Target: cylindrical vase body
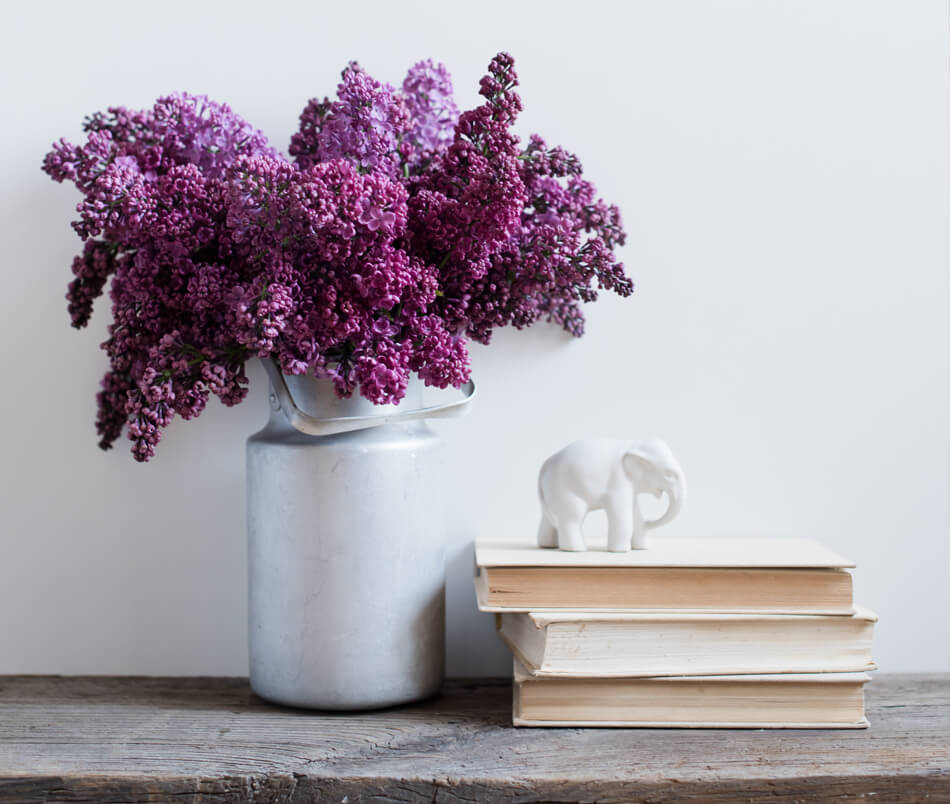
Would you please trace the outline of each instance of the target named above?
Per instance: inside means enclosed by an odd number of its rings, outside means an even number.
[[[395,423],[329,436],[308,436],[291,427],[272,393],[270,422],[247,442],[247,512],[249,583],[249,649],[251,686],[258,695],[277,703],[318,709],[363,709],[393,705],[434,695],[442,682],[444,663],[444,524],[441,457],[437,437],[423,421]],[[405,406],[418,405],[420,393],[412,388],[398,408],[375,406],[361,398],[337,400],[329,381],[287,376],[296,406],[317,417],[384,415]]]

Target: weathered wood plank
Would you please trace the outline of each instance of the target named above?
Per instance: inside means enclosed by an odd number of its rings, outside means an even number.
[[[877,676],[868,689],[869,731],[798,731],[515,729],[510,726],[510,681],[451,681],[437,699],[391,710],[353,714],[317,713],[271,706],[252,695],[244,679],[0,677],[0,802],[68,801],[333,802],[614,802],[638,800],[684,802],[843,800],[864,796],[879,801],[950,801],[950,676]]]

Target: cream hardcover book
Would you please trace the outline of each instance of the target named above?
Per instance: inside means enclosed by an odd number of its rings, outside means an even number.
[[[548,611],[495,614],[500,635],[528,672],[535,676],[615,677],[787,673],[857,672],[875,669],[871,657],[872,635],[876,615],[860,607],[851,616],[659,612],[595,612]]]
[[[851,562],[815,541],[800,539],[655,538],[652,548],[615,554],[602,550],[575,552],[539,548],[529,544],[477,541],[475,553],[477,596],[480,610],[489,612],[534,611],[541,609],[668,609],[701,611],[836,614],[853,613]]]
[[[513,695],[513,725],[518,726],[738,728],[865,728],[868,724],[864,712],[864,684],[871,679],[866,673],[837,673],[705,676],[662,678],[539,678],[531,675],[515,660]]]

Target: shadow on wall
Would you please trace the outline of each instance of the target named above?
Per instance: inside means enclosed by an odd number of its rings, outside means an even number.
[[[447,623],[446,646],[446,672],[449,677],[498,676],[509,677],[512,672],[512,656],[495,632],[494,615],[478,611],[473,580],[474,556],[474,537],[469,529],[457,529],[451,542],[446,549],[446,619]]]

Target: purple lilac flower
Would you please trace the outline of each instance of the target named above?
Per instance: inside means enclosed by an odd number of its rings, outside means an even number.
[[[195,418],[213,393],[227,405],[238,404],[247,393],[246,361],[253,356],[275,360],[284,372],[328,378],[342,397],[357,392],[376,403],[399,402],[413,372],[430,386],[459,386],[469,378],[468,338],[487,343],[495,327],[551,320],[580,336],[584,323],[580,306],[605,289],[627,296],[633,289],[613,251],[625,241],[618,209],[598,198],[575,156],[533,135],[524,149],[510,129],[521,110],[513,59],[504,52],[493,59],[480,85],[482,104],[459,115],[446,68],[427,60],[413,65],[399,91],[374,79],[353,62],[344,72],[335,98],[309,101],[290,144],[291,162],[269,147],[263,135],[226,107],[201,96],[169,95],[142,112],[115,107],[87,119],[85,144],[55,143],[43,165],[53,180],[74,182],[82,195],[74,228],[85,242],[66,296],[73,326],[84,327],[111,278],[112,323],[104,347],[111,363],[98,396],[97,432],[105,450],[125,431],[136,459],[148,461],[173,417]]]
[[[402,85],[402,93],[410,119],[407,137],[414,147],[412,162],[416,165],[423,160],[431,160],[445,150],[454,138],[454,129],[459,117],[459,112],[454,100],[451,78],[444,64],[436,64],[431,59],[417,62],[409,71]]]
[[[493,256],[491,269],[476,285],[469,305],[473,312],[469,335],[486,343],[493,327],[509,324],[521,329],[542,318],[553,321],[578,338],[584,332],[584,318],[580,304],[596,300],[598,290],[610,290],[626,297],[633,292],[633,284],[624,273],[623,264],[615,260],[613,249],[623,244],[625,237],[618,208],[597,198],[593,185],[581,177],[582,167],[577,157],[558,147],[549,150],[540,136],[534,135],[520,156],[519,171],[527,193],[519,234]]]
[[[74,279],[67,294],[73,326],[83,327],[110,274],[113,322],[103,347],[111,360],[98,397],[97,427],[101,448],[109,448],[125,427],[136,459],[148,460],[175,412],[189,419],[202,410],[211,392],[228,404],[237,404],[246,393],[245,349],[221,328],[225,297],[236,281],[231,236],[225,222],[225,168],[241,154],[274,154],[261,134],[226,107],[199,96],[180,94],[159,99],[151,110],[131,111],[118,106],[86,120],[87,142],[80,147],[61,140],[47,156],[43,167],[55,181],[73,181],[83,194],[74,226],[85,242],[83,254],[74,261]]]
[[[422,176],[415,186],[415,194],[410,201],[410,244],[419,256],[436,262],[442,294],[436,307],[450,330],[488,341],[481,319],[484,313],[472,307],[472,295],[478,283],[489,271],[493,254],[504,248],[517,233],[526,199],[524,184],[519,173],[517,139],[509,130],[521,108],[520,97],[512,90],[517,83],[512,60],[507,54],[500,54],[490,64],[488,74],[482,79],[480,92],[486,99],[482,105],[460,115],[455,135],[437,169]]]
[[[106,282],[115,269],[115,248],[107,243],[95,240],[87,240],[84,246],[83,254],[74,258],[72,270],[76,278],[70,283],[67,293],[68,309],[73,327],[80,328],[85,327],[91,316],[94,302],[102,293]]]
[[[346,159],[363,171],[377,171],[394,178],[402,173],[406,154],[401,149],[401,143],[409,129],[410,118],[405,102],[389,84],[382,84],[371,77],[356,62],[352,62],[342,74],[342,79],[337,89],[338,100],[326,106],[309,104],[302,121],[302,130],[294,142],[292,151],[301,167],[336,159]],[[304,130],[312,136],[312,141],[304,138]]]

